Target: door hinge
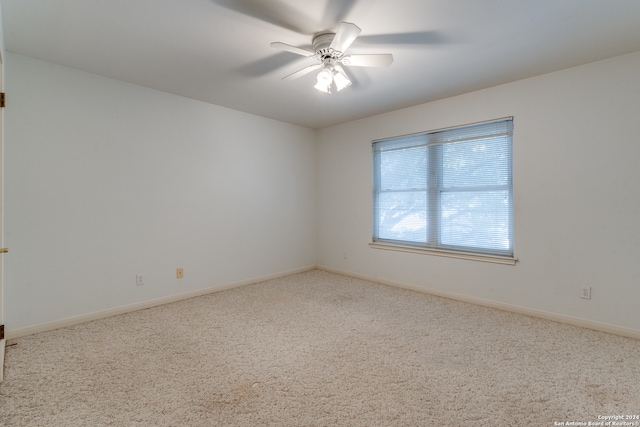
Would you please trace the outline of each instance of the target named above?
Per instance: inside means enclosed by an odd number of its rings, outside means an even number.
[[[4,325],[0,325],[0,340],[4,339]]]
[[[0,108],[4,108],[5,106],[5,93],[3,92],[1,93],[0,94]]]

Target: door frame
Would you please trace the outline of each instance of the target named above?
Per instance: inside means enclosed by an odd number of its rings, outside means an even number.
[[[0,25],[0,93],[2,93],[2,100],[3,104],[0,107],[0,247],[3,247],[4,241],[4,178],[3,172],[4,152],[4,72],[5,56],[4,45],[2,35],[2,29]],[[4,291],[3,287],[4,267],[2,253],[0,253],[0,326],[2,337],[0,340],[0,383],[4,378],[5,339],[4,316]],[[1,13],[0,18],[1,21]]]

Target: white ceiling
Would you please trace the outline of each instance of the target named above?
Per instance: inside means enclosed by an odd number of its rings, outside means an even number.
[[[319,128],[595,61],[640,50],[640,0],[0,0],[6,47],[8,51],[199,100],[312,128]],[[354,86],[329,96],[314,89],[315,72],[292,82],[280,78],[309,64],[309,59],[269,47],[274,40],[309,49],[314,32],[335,31],[340,21],[355,22],[363,31],[347,53],[392,53],[395,61],[389,68],[348,68]]]

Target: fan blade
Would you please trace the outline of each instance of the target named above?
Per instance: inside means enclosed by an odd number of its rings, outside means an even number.
[[[393,61],[393,56],[390,54],[358,54],[352,55],[345,56],[339,61],[343,64],[347,66],[376,67],[386,67],[390,65]]]
[[[342,22],[339,27],[331,43],[330,48],[342,53],[346,51],[347,49],[359,35],[362,30],[354,24],[345,22]]]
[[[332,28],[339,23],[345,20],[353,7],[354,7],[358,0],[328,0],[320,27],[327,28]]]
[[[300,61],[299,57],[283,51],[275,54],[240,66],[234,69],[234,71],[244,76],[255,77],[261,76],[273,73],[282,68],[290,65],[295,62]]]
[[[303,34],[309,35],[313,34],[317,25],[316,22],[281,0],[211,0],[215,3],[225,8],[289,30]]]
[[[322,62],[318,64],[314,64],[306,67],[289,75],[281,79],[283,80],[292,80],[296,79],[313,71],[323,66]]]
[[[299,55],[307,57],[311,57],[315,55],[315,53],[311,51],[300,48],[280,42],[274,42],[270,44],[271,47],[282,50]]]

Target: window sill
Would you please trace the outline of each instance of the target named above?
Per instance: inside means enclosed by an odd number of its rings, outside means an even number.
[[[377,242],[373,242],[368,245],[374,249],[389,250],[428,255],[432,255],[446,257],[476,261],[494,263],[506,265],[515,265],[518,261],[516,258],[510,257],[497,256],[460,252],[417,247],[386,243]]]

